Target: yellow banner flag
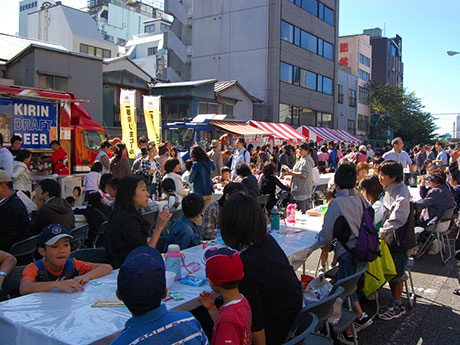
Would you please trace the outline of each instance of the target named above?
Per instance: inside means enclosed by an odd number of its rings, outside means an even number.
[[[161,96],[143,96],[145,122],[147,130],[148,138],[153,141],[158,145],[161,143]]]
[[[120,96],[120,112],[122,131],[122,142],[126,145],[128,157],[131,159],[135,158],[135,152],[137,149],[137,131],[135,113],[136,115],[135,100],[135,90],[131,90],[121,89]]]

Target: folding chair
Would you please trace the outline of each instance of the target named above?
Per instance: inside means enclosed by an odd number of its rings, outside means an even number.
[[[34,254],[36,250],[37,246],[37,242],[39,235],[35,235],[27,239],[14,243],[11,247],[9,251],[10,254],[14,255],[17,259],[17,264],[28,264],[33,261]]]
[[[104,242],[104,235],[108,226],[108,221],[104,221],[100,226],[97,233],[96,238],[95,236],[93,247],[95,248],[100,247],[104,247],[105,243]]]
[[[311,303],[304,307],[301,312],[310,312],[316,315],[318,319],[318,327],[321,327],[324,323],[326,326],[327,333],[329,336],[329,325],[327,319],[332,315],[333,311],[333,306],[336,300],[344,291],[344,287],[337,287],[334,292],[332,292],[326,297],[316,302]]]
[[[267,215],[266,204],[267,204],[269,199],[269,195],[268,194],[266,195],[261,195],[257,197],[256,198],[257,203],[259,204],[262,209],[265,215],[266,213]]]
[[[77,227],[70,231],[70,235],[74,238],[71,239],[71,247],[72,251],[74,251],[81,248],[83,244],[86,239],[89,228],[89,224],[84,224],[78,227]]]
[[[333,329],[336,334],[345,331],[351,324],[353,332],[353,336],[355,345],[357,344],[357,339],[356,330],[354,326],[354,322],[356,318],[351,299],[351,295],[357,290],[357,283],[359,279],[364,273],[366,271],[366,267],[354,274],[340,280],[335,283],[331,293],[335,293],[335,292],[340,286],[344,289],[342,293],[337,297],[341,297],[343,300],[347,299],[348,310],[342,310],[342,315],[339,321],[336,325],[333,325]]]
[[[87,262],[94,263],[105,263],[106,261],[106,256],[105,249],[103,248],[83,248],[70,253],[70,258],[75,258],[75,259]]]
[[[290,345],[303,344],[309,334],[313,331],[316,326],[318,322],[317,316],[309,312],[305,312],[301,311],[297,317],[295,322],[288,335],[284,344],[285,345]],[[309,341],[308,344],[312,344]]]
[[[2,286],[2,291],[0,291],[0,301],[9,298],[15,298],[20,296],[19,289],[20,283],[21,277],[22,279],[22,274],[26,266],[27,265],[17,266],[8,274],[5,279]]]
[[[407,272],[409,280],[411,290],[409,290],[409,286],[407,280],[404,281],[405,288],[405,292],[408,300],[408,303],[411,309],[415,304],[416,300],[415,290],[411,273],[411,270],[414,264],[414,258],[410,257],[409,257],[408,261]]]
[[[448,237],[449,231],[454,209],[446,209],[438,221],[432,224],[425,229],[425,232],[428,232],[428,237],[422,242],[416,257],[417,259],[427,252],[434,239],[437,239],[441,246],[440,251],[442,262],[445,264],[452,256],[452,252]],[[448,257],[445,258],[445,254],[449,253]]]

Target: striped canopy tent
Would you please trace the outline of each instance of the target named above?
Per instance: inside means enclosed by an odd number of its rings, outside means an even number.
[[[272,136],[275,143],[275,145],[279,145],[284,141],[297,143],[304,142],[308,139],[289,125],[284,123],[274,123],[268,122],[256,121],[250,120],[252,121],[247,122],[252,126],[259,129],[273,133],[274,135]]]
[[[297,130],[310,140],[317,142],[328,141],[342,142],[349,143],[360,143],[364,141],[345,130],[338,130],[327,128],[308,126],[300,126]]]
[[[211,120],[209,123],[217,128],[222,131],[237,137],[242,137],[248,142],[261,142],[268,139],[268,137],[273,135],[273,133],[254,127],[244,122],[236,121]]]

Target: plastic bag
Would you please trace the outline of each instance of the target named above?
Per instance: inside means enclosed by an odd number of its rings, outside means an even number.
[[[333,325],[335,325],[339,322],[342,315],[343,302],[342,298],[338,297],[334,303],[333,307],[333,311],[330,317],[328,318],[328,322]]]
[[[381,256],[372,262],[369,262],[366,267],[366,272],[364,275],[364,285],[362,290],[365,296],[369,296],[381,287],[388,281],[396,276],[396,271],[392,256],[388,246],[385,241],[381,240],[380,245]]]
[[[332,288],[331,283],[325,279],[324,275],[320,275],[310,282],[305,290],[304,294],[304,298],[305,304],[316,302],[319,300],[328,296]]]

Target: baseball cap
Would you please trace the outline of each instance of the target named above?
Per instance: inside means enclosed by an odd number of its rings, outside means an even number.
[[[165,270],[165,263],[160,253],[155,249],[148,246],[141,246],[131,251],[121,266],[118,273],[117,284],[118,293],[123,301],[130,310],[151,310],[157,308],[160,304],[165,292],[166,287]]]
[[[55,244],[58,240],[64,237],[74,238],[72,237],[67,229],[61,225],[57,224],[51,224],[44,228],[39,237],[37,243],[38,243],[38,247],[43,247],[46,245],[51,245]]]
[[[361,145],[360,147],[359,145],[359,150],[357,151],[367,151],[367,147],[365,145]]]
[[[11,182],[12,180],[11,176],[4,170],[0,169],[0,183]]]
[[[226,247],[222,247],[220,248],[209,248],[204,255],[204,259],[206,263],[206,271],[207,275],[212,282],[218,285],[231,282],[242,280],[244,273],[244,266],[237,251]]]

